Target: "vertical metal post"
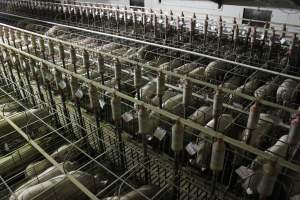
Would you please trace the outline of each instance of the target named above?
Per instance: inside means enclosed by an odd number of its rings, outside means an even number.
[[[74,72],[77,73],[77,65],[76,67],[77,60],[76,51],[74,47],[72,46],[71,46],[70,50],[70,54],[71,64],[72,62]]]
[[[13,62],[12,57],[11,55],[9,59],[7,59],[7,62],[8,68],[10,75],[11,80],[14,84],[13,85],[14,90],[18,95],[22,96],[19,90],[16,86],[16,81],[12,68],[13,70]]]
[[[89,78],[90,80],[90,72],[89,67],[90,69],[89,55],[87,51],[87,50],[84,49],[83,52],[83,67],[85,68],[88,80]]]
[[[27,34],[25,33],[23,33],[23,40],[27,50],[27,53],[30,53],[29,44],[29,39]]]
[[[120,17],[119,11],[119,7],[118,5],[115,11],[115,14],[116,28],[118,34],[120,32],[119,28],[120,30],[120,21],[119,17],[120,19],[119,15]]]
[[[295,66],[293,65],[297,66],[295,62],[295,43],[297,40],[297,35],[295,32],[292,39],[292,41],[289,46],[288,51],[288,60],[287,65],[291,65]]]
[[[190,23],[190,44],[193,45],[195,35],[196,21],[196,17],[195,13],[193,13],[193,17],[189,20],[191,20]]]
[[[210,168],[213,172],[212,189],[210,199],[214,199],[214,195],[216,187],[218,173],[222,171],[224,166],[225,152],[225,145],[223,140],[221,137],[216,139],[212,146],[212,151],[210,163]]]
[[[52,111],[54,114],[54,116],[56,127],[57,128],[61,127],[58,116],[56,110],[55,100],[54,102],[51,86],[51,81],[53,80],[53,76],[48,68],[49,67],[44,64],[42,64],[42,68],[46,68],[43,70],[46,72],[45,77],[46,75],[45,79],[46,85],[48,92],[49,97],[51,106],[52,107]]]
[[[48,43],[48,48],[50,57],[51,55],[52,61],[55,65],[55,52],[54,45],[52,40],[49,40]]]
[[[74,11],[75,21],[76,25],[78,22],[78,13],[77,8],[78,7],[74,6]]]
[[[142,18],[143,32],[143,37],[145,38],[146,37],[147,29],[147,17],[145,13],[142,13]]]
[[[95,14],[95,9],[93,4],[90,4],[90,8],[91,6],[90,10],[89,15],[90,13],[91,26],[94,27],[95,27],[95,24],[96,20],[95,16],[96,12]]]
[[[121,167],[124,172],[126,169],[126,164],[125,149],[121,133],[120,120],[121,122],[121,101],[119,97],[114,94],[113,93],[111,100],[112,118],[115,124],[116,130],[116,135],[118,139],[118,148],[120,157]]]
[[[82,25],[84,22],[84,11],[82,6],[80,6],[79,9],[80,19]]]
[[[20,85],[21,89],[20,93],[22,97],[27,98],[27,96],[28,96],[26,92],[24,92],[23,87],[24,89],[24,84],[22,79],[20,71],[23,65],[23,58],[19,53],[18,56],[18,60],[17,58],[15,54],[15,53],[13,54],[14,60],[13,66],[14,65],[17,72],[18,80],[18,81]]]
[[[181,39],[181,19],[178,15],[177,17],[176,29],[177,39],[178,44],[179,43]]]
[[[10,45],[10,41],[9,32],[8,28],[4,27],[4,35],[6,40],[9,45]]]
[[[214,96],[213,107],[213,113],[212,113],[214,120],[214,126],[213,128],[216,132],[218,128],[219,117],[221,116],[223,107],[223,93],[221,89],[219,88],[218,88]],[[216,186],[217,174],[215,173],[213,173],[212,182],[212,186],[211,195],[210,193],[211,198],[213,198]]]
[[[37,51],[37,46],[36,39],[35,35],[31,35],[31,42],[32,48],[34,51],[35,56],[38,56]]]
[[[184,118],[188,117],[187,116],[187,108],[190,104],[191,106],[192,100],[192,86],[190,81],[189,80],[185,80],[185,82],[183,88],[183,103],[182,101],[184,108]]]
[[[4,42],[5,44],[4,35],[4,29],[3,31],[4,27],[5,26],[1,27],[0,28],[0,36],[3,44]]]
[[[132,20],[133,22],[133,31],[136,37],[137,31],[137,18],[136,13],[134,10],[132,14],[133,18]]]
[[[268,58],[266,59],[270,60],[272,57],[273,52],[273,48],[276,37],[275,31],[274,27],[270,28],[272,29],[272,34],[269,40],[269,47]]]
[[[2,66],[2,70],[6,80],[7,78],[8,80],[8,74],[5,66],[5,62],[6,62],[4,58],[2,53],[0,53],[0,61]],[[5,80],[6,83],[9,83],[7,82],[9,81]],[[2,48],[1,49],[2,51]]]
[[[207,41],[208,29],[208,19],[209,21],[208,15],[206,15],[206,19],[205,17],[203,32],[204,36],[204,45],[205,45]]]
[[[249,20],[247,34],[246,32],[245,44],[245,48],[247,51],[248,48],[249,40],[251,32],[251,20]]]
[[[62,62],[63,68],[66,68],[65,61],[65,56],[64,47],[62,43],[59,43],[59,55],[60,59]]]
[[[179,119],[178,119],[174,125],[172,127],[172,140],[171,149],[173,150],[174,154],[175,161],[174,166],[174,179],[173,194],[173,198],[171,199],[175,200],[179,198],[180,196],[180,169],[181,155],[183,148],[184,130],[184,126]]]
[[[157,96],[159,99],[159,107],[162,108],[163,100],[162,102],[162,97],[164,93],[165,89],[165,74],[162,72],[158,72],[157,83],[157,88],[156,90]]]
[[[174,25],[175,21],[174,20],[173,12],[174,11],[170,10],[170,14],[169,27],[168,31],[171,37],[173,37],[174,32],[175,34],[174,29]],[[174,42],[173,40],[172,42]]]
[[[137,97],[140,101],[140,88],[142,84],[142,74],[141,67],[138,65],[136,65],[134,69],[134,86],[136,91]]]
[[[233,50],[235,51],[237,47],[239,40],[239,26],[237,25],[235,25],[233,39]]]
[[[106,17],[105,14],[105,9],[104,11],[101,7],[100,9],[100,13],[101,23],[103,31],[105,31],[106,27],[106,23],[108,21],[104,18]]]
[[[160,9],[159,14],[160,14],[159,17],[159,36],[161,40],[163,37],[162,32],[163,34],[163,24],[164,18],[163,17],[163,13],[162,9]]]
[[[237,22],[235,16],[233,20],[232,31],[232,42],[234,42],[234,35],[235,27],[237,26]]]
[[[104,75],[105,71],[104,60],[103,55],[102,57],[101,53],[98,53],[97,58],[98,58],[97,61],[98,61],[97,64],[97,70],[101,77],[101,82],[103,86],[104,84]]]
[[[121,65],[118,59],[114,59],[114,71],[115,79],[117,83],[118,90],[121,91]]]
[[[297,152],[297,149],[295,148],[300,140],[299,132],[300,130],[300,112],[296,113],[295,113],[292,118],[290,127],[288,135],[288,139],[287,143],[289,144],[288,153],[287,158],[288,156],[288,160],[292,160],[294,156],[294,153]]]
[[[253,56],[253,52],[256,44],[256,34],[257,36],[256,31],[256,27],[254,25],[252,32],[251,33],[250,46],[251,44],[250,49],[250,58],[254,57]]]
[[[243,136],[242,141],[248,144],[251,137],[252,132],[256,129],[258,122],[260,118],[260,110],[258,101],[256,101],[250,108],[249,117],[248,117],[246,129]]]
[[[169,20],[167,15],[165,15],[165,20],[164,21],[165,25],[165,29],[164,36],[165,43],[167,43],[168,36],[170,24],[169,25]]]
[[[81,89],[79,87],[75,93],[75,103],[78,115],[79,121],[79,123],[81,127],[80,130],[81,128],[81,136],[83,137],[87,136],[86,135],[83,117],[82,118],[81,103],[81,98],[83,97],[83,93]]]
[[[222,40],[223,28],[223,23],[221,15],[219,19],[218,30],[218,36],[217,34],[218,38],[218,56],[220,53],[220,49]]]
[[[16,40],[15,35],[15,31],[13,29],[9,29],[9,33],[12,43],[13,41],[13,45],[16,49],[17,48],[15,38]]]
[[[264,26],[264,32],[262,44],[264,46],[268,38],[268,29],[269,25],[267,21]]]
[[[72,125],[70,125],[71,120],[70,122],[70,117],[69,112],[66,105],[66,98],[65,94],[67,86],[66,82],[64,81],[66,80],[60,79],[62,80],[57,80],[59,81],[58,86],[59,84],[59,90],[61,98],[61,100],[63,107],[63,111],[65,116],[66,122],[66,124],[69,124],[67,127],[67,130],[68,131],[71,133],[73,133]],[[70,128],[68,128],[70,126],[72,127]]]
[[[73,22],[73,10],[71,9],[74,9],[70,6],[68,6],[68,8],[69,20],[67,21],[72,22]]]
[[[39,78],[36,71],[38,69],[36,69],[37,67],[35,62],[36,61],[31,58],[30,59],[30,64],[31,68],[33,71],[32,70],[34,80],[36,81],[38,92],[41,100],[44,101],[45,101],[44,97],[41,91],[41,87],[40,83]]]
[[[33,91],[29,77],[29,69],[30,71],[29,61],[27,60],[25,60],[25,64],[24,68],[25,76],[29,89],[30,94],[32,94],[32,97],[31,95],[33,105],[36,106],[36,102],[34,96],[35,96]]]
[[[44,39],[41,37],[40,36],[39,41],[40,51],[42,54],[43,59],[46,60],[45,47]]]
[[[286,35],[287,27],[286,29],[286,24],[283,24],[282,31],[280,37],[280,38],[284,38]]]
[[[128,15],[127,8],[125,5],[124,10],[124,19],[123,17],[124,21],[124,25],[125,33],[127,33],[128,29],[128,24],[127,19]]]
[[[144,165],[144,169],[145,183],[147,184],[149,183],[150,175],[150,166],[148,152],[148,148],[146,135],[148,131],[148,125],[149,117],[148,113],[146,109],[142,104],[140,107],[139,105],[138,117],[139,135],[140,133],[142,137],[143,149]]]
[[[102,130],[100,124],[101,119],[100,118],[99,108],[100,109],[99,103],[98,92],[95,86],[91,85],[89,87],[89,93],[90,107],[92,110],[94,114],[97,128],[97,132],[100,139],[100,151],[103,152],[105,151],[104,137],[103,136]]]
[[[20,50],[23,50],[22,43],[22,39],[21,32],[20,31],[16,31],[16,38],[18,41]],[[0,30],[1,30],[1,29],[0,28]]]
[[[154,32],[154,38],[156,39],[158,34],[157,33],[157,25],[158,27],[157,22],[158,24],[157,20],[157,16],[158,15],[154,14],[153,26]]]
[[[91,23],[90,20],[90,10],[91,9],[87,8],[85,10],[87,20],[87,24],[89,28]]]

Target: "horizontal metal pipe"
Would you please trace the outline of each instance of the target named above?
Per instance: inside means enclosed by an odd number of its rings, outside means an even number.
[[[76,4],[45,2],[48,4],[56,5],[61,6],[69,6],[81,8],[98,9],[114,11],[126,11],[120,9],[120,5],[114,4],[97,3],[93,2],[87,2],[73,1],[79,4]],[[164,11],[161,9],[157,10],[159,9],[147,8],[157,12],[151,12],[147,10],[145,10],[145,7],[131,6],[130,7],[136,8],[140,8],[139,14],[154,15],[159,15],[157,16],[164,15],[162,16],[173,17],[175,20],[178,16],[180,18],[189,19],[193,17],[192,15],[190,16],[179,16],[173,15],[173,16],[168,13],[163,13],[161,14],[160,11]],[[250,20],[246,18],[240,18],[222,15],[222,19],[223,17],[226,22],[226,24],[234,24],[229,22],[229,21],[230,20],[225,20],[226,18],[235,19],[241,21],[249,21],[254,22],[265,23],[265,21],[258,20],[252,19]],[[208,13],[197,13],[193,12],[193,15],[203,15],[202,21],[203,21]],[[271,28],[272,26],[273,25],[282,26],[283,24],[284,23],[273,22],[269,22]],[[287,26],[292,27],[300,28],[300,26],[298,25],[290,24],[286,23]],[[288,31],[276,30],[276,32],[280,33],[284,32],[289,33],[294,33],[290,31]],[[214,16],[216,20],[217,19],[221,16],[220,15],[210,14],[208,15],[210,16]],[[250,27],[254,27],[254,26],[246,24],[242,25],[247,28]],[[104,7],[96,7],[90,6],[87,4],[94,5],[100,5]],[[126,10],[127,13],[132,13],[136,12],[129,9]],[[273,30],[270,28],[261,28],[261,30],[269,30]],[[202,18],[197,17],[196,20],[200,20]],[[112,7],[112,5],[114,5],[117,7]],[[87,5],[82,5],[82,4],[86,4]]]
[[[167,75],[175,77],[179,79],[184,79],[189,80],[193,83],[195,83],[201,85],[206,86],[213,89],[216,89],[220,86],[203,81],[189,77],[178,74],[174,72],[159,69],[146,64],[131,60],[128,59],[120,56],[113,55],[109,53],[107,53],[101,52],[102,55],[108,56],[110,57],[119,59],[120,61],[124,61],[129,63],[133,65],[138,65],[141,67],[147,68],[157,72],[161,71],[165,73]],[[100,53],[99,52],[93,49],[85,48],[79,45],[68,42],[61,40],[36,33],[22,29],[11,26],[1,23],[0,24],[0,25],[11,28],[17,30],[40,37],[60,43],[75,47],[80,49],[83,50],[85,49],[96,54]],[[266,100],[260,100],[260,103],[266,106],[268,106],[276,109],[280,109],[288,112],[292,114],[296,112],[297,112],[297,110],[289,108],[286,107]],[[251,101],[255,101],[257,100],[255,97],[239,92],[225,88],[222,88],[223,92],[235,95]],[[297,78],[300,79],[300,77]]]
[[[38,144],[33,140],[28,137],[25,132],[21,131],[23,130],[13,122],[7,117],[0,112],[1,117],[11,125],[25,140],[29,143],[38,151],[54,166],[63,174],[65,174],[68,179],[77,187],[90,198],[93,200],[99,200],[99,198],[97,197],[91,192],[81,183],[75,178],[70,174],[66,174],[64,169],[62,165],[58,165],[60,164],[53,158]]]
[[[133,190],[137,190],[133,186],[126,182],[126,180],[122,178],[109,169],[94,158],[88,154],[80,148],[74,144],[76,143],[72,142],[64,136],[58,132],[58,130],[53,128],[53,127],[44,121],[45,120],[40,119],[41,122],[58,135],[66,141],[75,148],[82,153],[87,157],[92,160],[112,175],[118,180],[119,180],[125,184],[130,188]],[[1,91],[11,98],[12,100],[16,102],[22,107],[26,110],[29,110],[29,108],[28,108],[22,104],[16,99],[11,95],[6,92],[5,90],[0,87],[0,91]],[[148,199],[144,194],[138,191],[137,191],[141,196],[147,199]],[[36,117],[38,118],[39,117],[30,111],[28,112],[30,112]],[[77,124],[78,127],[82,129],[84,128],[82,127]],[[65,68],[59,67],[63,69]],[[115,136],[110,136],[113,137]],[[82,139],[85,137],[81,138]],[[28,141],[27,138],[26,140]],[[25,54],[27,54],[26,52]],[[30,55],[29,53],[28,55]],[[1,114],[0,116],[1,118]],[[26,134],[25,136],[27,136]],[[98,200],[98,198],[96,199]],[[34,147],[35,149],[35,146]]]
[[[4,47],[19,53],[28,58],[31,58],[39,62],[43,63],[47,66],[54,68],[68,75],[86,83],[94,86],[99,89],[107,91],[116,95],[133,103],[140,105],[144,105],[148,109],[173,120],[178,120],[180,117],[167,111],[161,109],[129,96],[114,89],[103,85],[95,81],[86,78],[81,75],[75,73],[35,56],[10,46],[6,44],[0,43],[0,45]],[[184,119],[180,118],[181,122],[186,125],[201,132],[201,134],[214,138],[222,138],[227,143],[237,148],[239,148],[249,152],[264,159],[271,160],[277,160],[280,165],[287,168],[300,173],[300,166],[296,164],[290,162],[286,160],[275,155],[271,155],[254,147],[232,138],[221,133],[215,131],[211,129],[208,129],[188,119]]]
[[[217,57],[195,52],[188,50],[178,48],[165,45],[158,44],[141,40],[136,39],[123,36],[116,35],[102,32],[98,31],[90,30],[78,27],[57,23],[52,22],[23,16],[21,16],[5,12],[0,12],[0,14],[13,16],[16,17],[31,20],[38,21],[40,22],[49,24],[63,27],[78,30],[87,32],[99,35],[107,36],[134,42],[143,44],[167,49],[189,54],[197,56],[199,56],[211,59],[220,61],[231,64],[236,65],[254,70],[260,71],[280,76],[287,78],[289,78],[300,81],[300,77],[298,76],[291,75],[262,68],[261,68],[246,64]]]

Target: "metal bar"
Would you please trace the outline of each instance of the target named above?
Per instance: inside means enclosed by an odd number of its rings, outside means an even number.
[[[3,178],[1,175],[0,178],[1,180],[5,186],[13,196],[16,200],[17,198],[17,197],[14,192],[13,192],[9,186]]]
[[[84,2],[85,4],[96,5],[102,5],[101,9],[105,10],[109,10],[114,11],[118,9],[110,6],[115,5],[116,7],[120,7],[120,5],[116,4],[94,3],[96,2]],[[56,5],[60,5],[77,7],[86,8],[94,8],[94,7],[86,5],[78,5],[78,2],[80,4],[83,2],[77,1],[73,1],[74,3],[76,2],[77,4],[63,3],[52,3],[51,1],[51,4]],[[228,16],[224,16],[222,15],[223,18],[227,18],[234,19],[234,18],[240,21],[244,21],[258,22],[265,23],[265,21],[249,19],[245,18],[239,18]],[[154,13],[146,10],[145,11],[145,7],[131,6],[129,7],[140,9],[140,13],[151,15],[154,15]],[[162,15],[170,17],[171,15],[167,12],[169,11],[164,10],[166,12]],[[287,26],[300,27],[299,25],[290,24],[286,24]],[[154,10],[158,11],[156,12],[155,13],[159,13],[159,11],[162,11],[162,9],[158,10],[159,9],[149,8],[154,11]],[[195,13],[198,15],[203,15],[204,18],[205,16],[208,13]],[[282,23],[275,22],[271,22],[271,24],[282,25]],[[215,16],[216,18],[220,15],[210,14],[210,16]],[[135,11],[129,10],[127,10],[128,13],[132,13]],[[183,18],[187,18],[188,19],[193,16],[189,16],[185,17],[181,17]],[[252,27],[254,26],[248,25],[244,25],[247,27]],[[287,31],[277,30],[276,31],[281,32],[285,32]],[[227,23],[230,24],[232,24],[231,23],[226,20]],[[269,30],[267,27],[266,30]]]
[[[33,140],[30,139],[15,123],[5,116],[0,113],[1,117],[11,125],[25,140],[29,143],[38,151],[54,166],[63,174],[65,174],[68,179],[77,187],[90,198],[93,200],[99,200],[99,198],[98,198],[92,193],[82,184],[75,178],[70,174],[66,173],[62,166],[57,162],[42,148]]]
[[[79,151],[92,160],[112,175],[118,180],[119,180],[125,184],[130,188],[133,190],[134,190],[140,195],[146,199],[149,199],[145,194],[137,190],[133,186],[129,184],[118,175],[116,174],[105,166],[92,157],[80,148],[77,146],[76,146],[74,142],[72,142],[63,135],[58,132],[57,129],[55,129],[40,118],[31,111],[29,110],[30,113],[37,118],[45,125],[62,138],[77,149]],[[28,110],[28,108],[23,105],[16,99],[12,96],[10,95],[4,90],[0,87],[0,90],[3,92],[13,100],[23,107],[24,109]],[[82,129],[84,127],[78,127]],[[84,136],[83,138],[80,139],[84,139]],[[68,71],[67,69],[66,71]],[[0,116],[1,118],[1,114]]]
[[[102,85],[96,81],[90,80],[80,75],[65,69],[52,63],[17,49],[6,44],[0,44],[0,45],[4,47],[8,48],[21,54],[25,56],[25,57],[29,57],[35,60],[43,63],[60,71],[88,84],[95,86],[97,88],[107,91],[127,100],[140,105],[144,105],[146,108],[151,110],[157,113],[167,117],[173,120],[178,120],[180,117],[167,111],[161,109],[134,98],[115,90],[115,89]],[[205,135],[213,138],[217,137],[221,137],[226,142],[238,148],[240,148],[264,159],[270,160],[277,159],[278,163],[282,166],[300,173],[300,166],[296,164],[290,162],[284,159],[274,155],[271,155],[254,147],[232,138],[210,129],[208,129],[188,119],[181,119],[181,122],[187,126],[191,127],[199,131]]]
[[[191,51],[169,46],[158,44],[141,40],[118,35],[101,32],[72,26],[58,23],[51,22],[43,20],[36,19],[29,17],[21,16],[4,12],[0,12],[2,14],[16,17],[30,20],[37,21],[48,24],[74,29],[87,32],[105,36],[112,37],[125,40],[143,44],[171,50],[178,51],[183,53],[187,53],[192,55],[199,56],[215,60],[221,61],[227,63],[232,64],[251,69],[268,73],[288,78],[294,79],[300,81],[300,77],[283,73],[261,68],[246,64],[221,58]]]
[[[129,63],[133,65],[138,65],[138,66],[153,70],[158,72],[159,71],[164,72],[166,75],[175,77],[179,79],[185,79],[197,84],[201,85],[206,86],[215,90],[220,86],[216,85],[203,81],[189,77],[178,74],[174,72],[159,69],[146,64],[135,61],[108,53],[101,52],[101,54],[107,56],[121,60]],[[29,31],[18,28],[4,24],[0,23],[0,25],[15,29],[16,30],[22,31],[26,33],[33,34],[37,36],[45,38],[54,41],[66,44],[67,45],[77,47],[77,48],[89,50],[91,52],[95,53],[99,53],[98,51],[91,49],[83,48],[82,46],[61,40],[49,37]],[[286,107],[266,100],[260,100],[260,103],[267,106],[286,111],[290,113],[294,113],[298,111],[297,110],[289,108]],[[224,92],[238,96],[239,96],[247,100],[253,101],[258,100],[254,97],[240,92],[237,92],[233,90],[225,88],[222,88],[223,92]],[[300,80],[300,76],[296,78]],[[278,75],[277,72],[273,72],[277,75]]]

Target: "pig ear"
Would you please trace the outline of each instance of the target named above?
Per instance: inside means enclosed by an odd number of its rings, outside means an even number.
[[[105,180],[101,179],[101,176],[97,174],[97,175],[94,176],[95,184],[97,188],[97,189],[102,188],[106,185],[107,185],[108,181],[109,180]]]
[[[74,161],[75,162],[70,162],[72,167],[75,169],[79,168],[80,166],[78,162]]]
[[[67,173],[67,168],[68,170],[67,163],[68,162],[64,162],[63,161],[62,166],[64,173]]]
[[[64,170],[70,172],[68,171],[72,171],[78,168],[79,166],[80,165],[76,162],[66,161],[64,163],[63,161],[63,166]]]

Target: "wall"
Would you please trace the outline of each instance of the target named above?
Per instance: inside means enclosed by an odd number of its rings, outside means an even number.
[[[162,9],[167,11],[172,10],[175,14],[179,14],[182,10],[185,14],[185,16],[191,16],[195,12],[199,17],[199,13],[207,14],[220,15],[241,18],[243,15],[243,8],[254,8],[256,7],[239,6],[229,5],[225,5],[219,10],[217,4],[209,1],[202,0],[161,0],[160,4],[158,0],[145,0],[145,7],[157,9],[157,10]],[[272,10],[272,17],[271,21],[276,22],[296,25],[300,25],[300,10],[285,9],[269,8],[260,8],[266,10]],[[129,6],[129,0],[80,0],[83,2],[98,2],[110,4],[120,4]]]
[[[183,0],[161,0],[161,4],[158,3],[158,0],[145,0],[145,6],[160,9],[172,10],[177,12],[184,11],[184,13],[188,13],[190,16],[194,12],[199,13],[203,13],[219,15],[234,17],[241,18],[243,15],[243,9],[246,7],[244,6],[225,5],[219,10],[217,4],[207,1]],[[300,25],[300,10],[283,9],[269,8],[260,8],[267,10],[272,10],[273,12],[271,21],[274,22],[285,23],[297,25]],[[247,8],[253,8],[252,6]]]
[[[129,5],[129,0],[78,0],[76,1],[85,2],[90,2],[101,3],[110,4],[125,5]]]

